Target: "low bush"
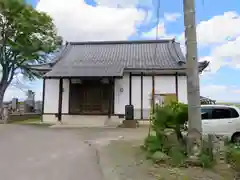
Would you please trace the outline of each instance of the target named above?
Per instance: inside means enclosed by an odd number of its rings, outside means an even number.
[[[162,151],[162,142],[160,142],[160,139],[153,135],[151,135],[147,137],[146,138],[144,142],[144,146],[147,151],[151,153],[155,153],[157,151]]]
[[[147,157],[153,159],[156,163],[156,159],[164,159],[164,163],[167,158],[169,164],[175,166],[184,166],[188,164],[187,162],[185,165],[185,161],[187,158],[187,144],[186,139],[182,133],[185,130],[184,127],[188,119],[188,105],[172,101],[168,104],[164,105],[165,106],[156,105],[154,111],[153,110],[150,117],[151,119],[151,126],[148,137],[145,140],[144,144],[144,148],[147,152]],[[213,159],[211,150],[207,148],[203,148],[199,156],[198,164],[205,168],[210,168],[213,164]],[[152,134],[151,130],[154,132]],[[162,160],[158,162],[163,162]]]
[[[207,153],[202,152],[199,157],[200,162],[202,167],[205,168],[211,168],[214,164],[214,162],[211,156]]]
[[[181,129],[184,125],[187,120],[188,116],[187,112],[187,105],[180,103],[174,102],[170,102],[168,105],[162,106],[156,105],[154,111],[151,115],[151,130],[153,130],[154,134],[150,133],[144,142],[144,148],[147,152],[147,156],[151,158],[156,162],[156,157],[162,159],[160,158],[169,159],[165,157],[170,157],[169,163],[173,165],[182,165],[186,156],[185,146],[184,139],[181,133]]]
[[[240,172],[240,144],[232,144],[228,145],[226,154],[226,158],[229,164],[231,165],[233,169],[239,172]]]
[[[185,152],[183,151],[181,147],[173,147],[169,150],[168,154],[171,158],[170,164],[173,166],[183,166],[185,162],[186,158]]]
[[[156,133],[157,135],[161,136],[161,132],[165,130],[166,129],[174,129],[178,139],[181,142],[179,143],[183,143],[183,137],[181,133],[181,130],[184,126],[188,119],[188,109],[187,105],[180,103],[178,103],[173,101],[168,104],[164,106],[162,106],[156,105],[155,111],[155,115],[153,120],[152,121],[152,128]]]

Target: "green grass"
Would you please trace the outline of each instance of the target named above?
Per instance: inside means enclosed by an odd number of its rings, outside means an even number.
[[[15,124],[28,125],[44,126],[49,126],[53,124],[46,123],[42,123],[40,119],[38,118],[34,118],[32,119],[28,119],[20,121],[15,121],[11,122],[11,124]]]

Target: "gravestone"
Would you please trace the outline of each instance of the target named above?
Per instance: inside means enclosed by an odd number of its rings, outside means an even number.
[[[9,117],[9,112],[8,105],[4,105],[3,108],[3,118],[2,116],[3,121],[5,124],[8,123]]]
[[[13,112],[14,112],[19,108],[18,105],[18,99],[17,98],[13,98],[12,100],[11,107]]]
[[[27,93],[27,98],[24,102],[24,112],[27,113],[34,112],[35,100],[34,101],[35,97],[35,93],[31,90],[28,90]]]
[[[42,111],[42,102],[40,101],[36,101],[35,103],[35,107],[34,108],[36,112],[41,113]]]

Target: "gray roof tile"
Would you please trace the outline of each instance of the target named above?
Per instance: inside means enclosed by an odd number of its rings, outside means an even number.
[[[58,61],[54,66],[52,70],[45,75],[47,77],[67,77],[71,76],[75,77],[88,76],[122,76],[125,69],[179,69],[183,68],[185,63],[185,59],[182,53],[180,48],[180,44],[172,40],[151,40],[147,41],[133,41],[99,42],[69,43],[66,51],[63,56],[60,56]]]

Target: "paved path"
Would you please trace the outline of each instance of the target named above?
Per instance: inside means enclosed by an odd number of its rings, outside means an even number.
[[[0,179],[3,180],[86,180],[102,180],[102,174],[98,162],[95,149],[90,146],[86,143],[84,143],[84,139],[78,129],[52,129],[50,128],[25,125],[0,125]]]

